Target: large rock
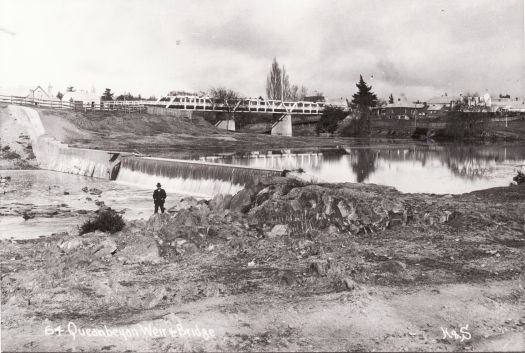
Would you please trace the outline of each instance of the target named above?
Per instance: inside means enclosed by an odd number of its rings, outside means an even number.
[[[76,250],[80,248],[84,245],[83,239],[80,237],[71,237],[73,238],[65,239],[57,244],[57,246],[61,249],[66,252],[71,252]]]
[[[287,235],[289,230],[287,225],[279,224],[277,226],[276,224],[268,234],[267,232],[267,237],[269,238],[273,238],[285,236]]]
[[[152,238],[139,235],[133,235],[126,237],[126,243],[122,249],[118,253],[119,259],[120,259],[128,263],[157,262],[160,261],[159,247],[156,241]]]
[[[248,189],[243,189],[233,196],[231,202],[230,206],[230,210],[245,213],[249,210],[252,202],[253,191],[252,191]]]
[[[158,232],[164,225],[168,223],[170,216],[169,214],[153,214],[148,220],[146,224],[146,229],[147,231]]]
[[[101,258],[110,256],[116,253],[118,248],[116,243],[113,239],[107,238],[103,238],[99,244],[95,246],[93,252],[92,250],[92,254],[96,256]]]
[[[198,207],[200,205],[199,200],[198,200],[193,197],[185,197],[176,202],[174,206],[173,206],[167,210],[168,213],[172,213],[179,212],[183,210],[187,210]]]

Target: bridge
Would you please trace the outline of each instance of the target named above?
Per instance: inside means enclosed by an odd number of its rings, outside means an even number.
[[[227,102],[209,97],[187,96],[178,95],[176,96],[166,96],[158,99],[155,103],[149,102],[148,105],[164,106],[166,108],[190,110],[212,111],[223,112],[249,112],[272,113],[297,114],[302,114],[317,115],[321,114],[324,109],[324,103],[318,102],[297,101],[293,102],[285,102],[278,100],[270,100],[259,98],[243,98],[231,100]]]
[[[116,101],[85,102],[79,101],[64,101],[57,99],[42,99],[26,97],[8,96],[0,95],[0,103],[6,103],[18,105],[28,105],[60,109],[89,110],[115,110],[129,112],[138,112],[151,111],[147,107],[158,108],[167,112],[184,111],[195,111],[225,113],[223,118],[214,125],[218,128],[235,132],[235,121],[233,117],[235,113],[253,113],[272,114],[276,116],[270,129],[272,135],[292,136],[292,125],[298,125],[292,123],[292,115],[303,116],[302,120],[308,119],[308,124],[317,122],[325,107],[325,103],[321,102],[297,101],[291,102],[258,98],[243,98],[227,100],[221,100],[205,96],[178,95],[161,97],[155,101],[151,100]]]

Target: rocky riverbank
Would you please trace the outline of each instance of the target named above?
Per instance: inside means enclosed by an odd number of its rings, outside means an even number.
[[[183,198],[165,214],[128,222],[122,231],[112,234],[97,232],[85,234],[65,233],[39,239],[22,241],[6,240],[1,245],[2,287],[2,348],[6,350],[86,350],[131,351],[212,350],[446,350],[523,349],[525,283],[523,259],[525,255],[525,185],[481,191],[462,195],[402,194],[391,188],[374,185],[348,184],[307,184],[285,178],[272,178],[232,196],[219,195],[210,201]],[[109,337],[101,333],[89,335],[77,328],[104,329],[104,325],[119,332],[130,332],[129,336]],[[468,324],[471,338],[462,340],[443,335],[443,328],[458,330]],[[157,335],[143,328],[150,327],[160,330]]]

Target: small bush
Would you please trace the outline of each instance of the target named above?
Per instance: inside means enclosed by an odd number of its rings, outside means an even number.
[[[123,229],[125,223],[121,215],[115,211],[111,209],[107,209],[99,212],[96,218],[88,220],[81,226],[80,231],[80,235],[84,234],[98,230],[105,232],[114,233]]]
[[[517,171],[517,175],[512,179],[519,185],[525,183],[525,173],[521,172],[522,171]]]

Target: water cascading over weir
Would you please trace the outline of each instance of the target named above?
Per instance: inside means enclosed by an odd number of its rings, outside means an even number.
[[[243,166],[183,160],[147,157],[123,157],[117,181],[123,183],[153,188],[158,181],[167,191],[190,194],[204,197],[208,197],[219,194],[234,194],[246,186],[254,184],[262,177],[277,176],[282,174],[282,170],[247,167]]]
[[[283,174],[281,170],[185,160],[132,156],[128,153],[78,148],[73,148],[57,140],[46,132],[37,110],[27,107],[10,105],[9,109],[12,116],[16,117],[18,123],[24,125],[31,137],[32,147],[40,168],[54,171],[112,180],[144,188],[153,189],[159,181],[167,191],[176,193],[189,194],[202,197],[212,197],[218,194],[234,194],[246,186],[254,184],[262,177],[277,176]]]
[[[17,122],[26,128],[31,138],[32,148],[40,168],[55,171],[104,179],[114,180],[118,172],[120,162],[119,157],[120,153],[97,150],[78,148],[73,148],[57,140],[46,132],[37,110],[27,107],[11,105],[8,108],[11,115],[16,118]]]

